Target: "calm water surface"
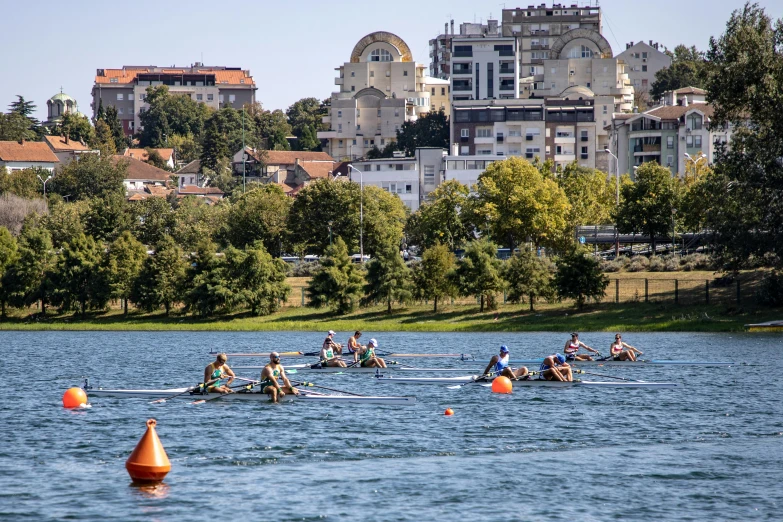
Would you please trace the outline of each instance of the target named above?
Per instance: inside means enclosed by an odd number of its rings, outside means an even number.
[[[316,349],[324,336],[311,333],[1,332],[7,395],[0,405],[3,420],[0,450],[0,520],[325,520],[781,520],[783,504],[783,385],[783,337],[778,335],[628,334],[624,340],[642,349],[648,358],[730,360],[752,364],[727,367],[594,368],[599,373],[684,384],[675,389],[518,389],[512,396],[497,396],[478,386],[454,390],[436,387],[379,385],[366,375],[308,375],[308,380],[353,392],[391,395],[416,394],[418,404],[408,407],[287,403],[282,405],[211,402],[197,407],[178,400],[156,405],[140,400],[94,398],[91,409],[72,411],[61,408],[61,393],[87,376],[103,387],[176,387],[199,383],[210,349],[237,351]],[[502,342],[509,345],[514,359],[536,357],[561,349],[567,334],[452,334],[380,333],[376,335],[383,349],[423,352],[468,352],[476,355],[482,364],[436,359],[418,361],[419,365],[481,367]],[[158,420],[158,431],[174,467],[162,487],[150,491],[132,487],[123,465],[152,416]],[[613,335],[584,333],[583,341],[606,352]],[[447,406],[456,410],[453,418],[442,415]],[[228,364],[250,363],[233,359]]]

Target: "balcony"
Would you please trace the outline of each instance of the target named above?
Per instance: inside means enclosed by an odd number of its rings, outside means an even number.
[[[455,68],[453,72],[454,75],[460,75],[464,74],[467,75],[471,75],[473,72],[472,66],[468,68],[461,68],[459,69]]]
[[[514,85],[512,84],[502,84],[499,86],[499,90],[502,91],[513,91],[514,89]]]
[[[523,140],[522,136],[518,135],[509,135],[506,139],[507,143],[521,143],[524,141]]]
[[[469,51],[455,51],[452,53],[452,57],[455,58],[468,58],[473,56],[472,51],[473,50]]]
[[[337,77],[339,78],[335,78],[335,85],[343,85],[344,83],[344,78]]]
[[[503,75],[504,74],[515,74],[515,68],[511,67],[501,67],[499,70],[499,74]]]
[[[512,50],[502,50],[498,51],[499,56],[508,56],[513,57],[514,55],[514,51]]]
[[[589,159],[589,154],[585,153],[581,153],[580,155],[580,159],[585,160]]]
[[[454,84],[452,88],[452,91],[457,92],[468,92],[472,91],[472,86],[469,84]]]
[[[588,142],[589,141],[589,137],[587,136],[581,136],[580,141],[584,142]]]

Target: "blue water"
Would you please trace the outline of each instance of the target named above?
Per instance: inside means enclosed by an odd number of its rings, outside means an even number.
[[[186,400],[155,404],[139,399],[94,398],[90,410],[64,410],[60,401],[64,389],[80,384],[84,375],[103,387],[177,387],[199,383],[210,349],[240,352],[318,348],[323,335],[310,333],[1,332],[6,395],[0,406],[3,422],[0,449],[0,520],[362,520],[781,520],[783,472],[782,336],[751,334],[629,334],[623,339],[645,351],[645,358],[730,360],[752,364],[727,367],[687,367],[599,368],[595,372],[654,381],[673,381],[684,385],[673,389],[518,389],[510,396],[493,395],[486,387],[470,386],[457,390],[436,387],[375,384],[370,375],[307,375],[308,380],[353,392],[390,395],[416,394],[417,405],[405,407],[287,403],[280,405],[212,401],[196,407]],[[453,334],[377,333],[381,348],[417,352],[467,352],[477,355],[482,364],[436,359],[416,361],[421,365],[481,367],[501,343],[510,345],[512,358],[534,358],[562,348],[566,334]],[[161,487],[143,489],[132,486],[123,465],[152,416],[158,420],[158,432],[174,467]],[[613,335],[582,333],[581,340],[606,352]],[[447,406],[455,410],[453,418],[442,415]],[[235,358],[229,364],[248,364]]]

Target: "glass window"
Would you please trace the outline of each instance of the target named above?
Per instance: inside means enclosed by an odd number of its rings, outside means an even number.
[[[670,137],[667,137],[667,149],[673,149],[674,142],[674,138],[672,136],[668,136]]]
[[[694,136],[694,147],[699,148],[702,146],[702,136],[698,135],[696,136]]]
[[[219,94],[219,102],[220,104],[224,103],[224,96],[223,94]]]
[[[197,94],[196,97],[197,101],[203,101],[203,94]]]
[[[687,136],[686,137],[686,146],[689,147],[693,147],[693,136],[689,135]]]
[[[124,97],[125,96],[121,93],[118,93],[117,96],[117,100],[119,101],[123,101]]]
[[[403,71],[403,76],[408,76],[408,71],[406,70]]]
[[[376,49],[371,52],[368,61],[375,62],[392,62],[392,57],[390,52],[384,49]]]
[[[477,131],[476,137],[481,138],[487,138],[492,137],[492,129],[490,128],[478,128]]]
[[[231,103],[235,102],[236,96],[232,94],[230,95],[229,96],[229,102]]]
[[[374,77],[374,71],[370,71],[370,77]]]
[[[351,77],[355,77],[355,71],[351,71]]]
[[[212,94],[207,94],[207,101],[213,101],[214,97],[214,95]]]
[[[337,117],[340,118],[342,117],[342,112],[343,111],[339,110],[337,112]]]
[[[468,138],[469,136],[469,129],[461,129],[460,134],[461,137],[464,138]]]

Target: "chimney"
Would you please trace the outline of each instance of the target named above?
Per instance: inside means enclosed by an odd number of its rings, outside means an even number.
[[[626,50],[630,48],[632,46],[628,43],[626,43]]]
[[[688,105],[688,100],[687,95],[683,97],[682,102],[682,106],[687,107]]]
[[[450,22],[451,28],[451,35],[454,35],[454,22],[453,18]]]
[[[452,145],[452,156],[459,156],[459,144],[455,143],[453,144]]]
[[[69,137],[67,133],[66,132],[65,139],[65,143],[66,145],[69,144]]]
[[[25,139],[23,138],[18,141],[18,143],[22,146],[26,145],[25,144]]]
[[[649,44],[652,48],[653,44],[653,41],[651,40],[649,40]]]
[[[449,31],[449,25],[447,21],[444,25],[444,34],[448,35]]]

